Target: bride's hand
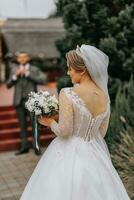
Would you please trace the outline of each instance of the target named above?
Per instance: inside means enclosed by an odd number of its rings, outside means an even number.
[[[42,117],[42,116],[38,118],[38,121],[41,125],[48,126],[50,127],[52,122],[55,120],[50,117]]]

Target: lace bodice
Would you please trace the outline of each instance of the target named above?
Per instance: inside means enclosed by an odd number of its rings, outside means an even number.
[[[110,114],[110,103],[108,100],[106,111],[100,114],[96,117],[93,117],[92,115],[81,98],[71,89],[73,88],[65,88],[63,89],[62,89],[59,95],[59,120],[58,124],[55,120],[51,125],[52,130],[57,136],[64,137],[72,135],[83,138],[86,141],[90,141],[90,140],[98,135],[99,132],[103,136],[105,136],[108,126]]]

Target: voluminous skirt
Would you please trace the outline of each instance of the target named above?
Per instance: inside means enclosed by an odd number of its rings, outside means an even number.
[[[100,136],[87,142],[86,142],[81,138],[74,136],[67,139],[55,138],[51,143],[43,155],[33,173],[21,197],[21,200],[130,200],[120,178],[112,164],[107,147],[104,141]]]

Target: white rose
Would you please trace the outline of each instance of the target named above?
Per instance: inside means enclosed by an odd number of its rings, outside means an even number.
[[[45,96],[49,96],[51,94],[47,91],[43,91],[43,95]]]
[[[44,113],[48,113],[52,110],[50,110],[49,107],[45,106],[43,109]]]
[[[35,111],[35,115],[41,115],[42,113],[40,109],[36,109]]]

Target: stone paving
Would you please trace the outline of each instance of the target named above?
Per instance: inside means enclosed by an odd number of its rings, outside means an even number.
[[[0,153],[0,200],[19,200],[22,193],[24,189],[26,184],[30,177],[35,167],[41,156],[36,156],[31,148],[30,153],[17,156],[15,156],[14,151]],[[42,151],[43,153],[45,150],[45,148],[43,148]]]

